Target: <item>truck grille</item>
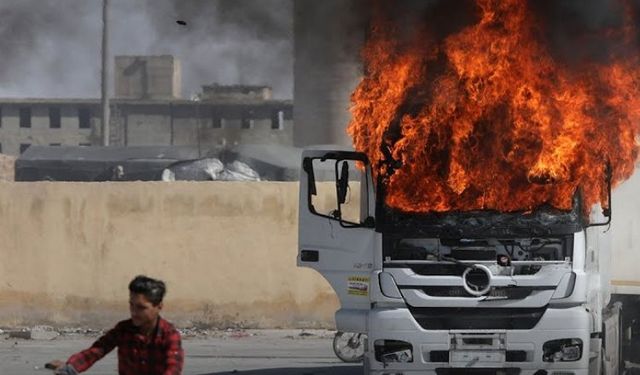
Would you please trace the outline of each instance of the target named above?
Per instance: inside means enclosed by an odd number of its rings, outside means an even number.
[[[527,362],[527,352],[525,351],[508,350],[506,353],[506,362]],[[449,351],[430,351],[430,362],[443,363],[449,363]]]
[[[461,277],[467,266],[464,266],[453,264],[438,263],[434,264],[406,264],[397,263],[393,264],[385,264],[385,268],[408,268],[418,275],[425,276],[459,276]],[[541,270],[540,266],[533,265],[531,266],[522,266],[514,268],[513,276],[522,275],[534,275]]]
[[[469,297],[478,298],[470,294],[462,287],[440,286],[430,286],[428,287],[422,287],[421,290],[429,296],[436,297]],[[486,296],[491,297],[509,299],[523,299],[529,296],[533,292],[534,288],[520,287],[517,288],[513,287],[506,287],[502,288],[493,288]]]
[[[521,370],[516,368],[494,368],[496,369],[488,368],[484,369],[458,368],[436,368],[436,375],[499,375],[519,375],[521,372]]]
[[[423,329],[430,330],[495,329],[530,329],[534,328],[541,318],[546,310],[546,306],[541,308],[410,308],[410,311],[416,321]]]

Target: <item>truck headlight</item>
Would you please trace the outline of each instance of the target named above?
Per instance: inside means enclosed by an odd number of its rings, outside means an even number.
[[[413,348],[411,344],[407,342],[396,340],[377,340],[374,342],[375,356],[376,360],[383,363],[404,363],[413,362]]]
[[[543,346],[543,361],[548,362],[571,362],[580,360],[582,357],[583,344],[581,339],[574,338],[572,339],[559,339],[546,342]]]
[[[385,363],[397,362],[404,363],[413,362],[412,354],[410,350],[403,350],[401,351],[384,354],[382,357],[382,362]]]

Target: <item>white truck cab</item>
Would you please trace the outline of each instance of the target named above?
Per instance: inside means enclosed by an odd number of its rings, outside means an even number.
[[[306,150],[303,155],[300,183],[299,243],[298,265],[315,269],[331,284],[342,305],[335,315],[336,328],[341,331],[365,333],[368,337],[364,365],[364,374],[435,374],[440,375],[471,374],[575,375],[621,373],[620,342],[620,304],[610,304],[608,270],[610,248],[607,227],[586,223],[578,203],[571,213],[545,208],[530,213],[462,212],[417,215],[393,211],[384,204],[384,185],[374,180],[366,155],[354,152],[323,150]]]

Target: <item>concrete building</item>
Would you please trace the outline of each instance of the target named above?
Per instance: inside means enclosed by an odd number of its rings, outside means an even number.
[[[294,132],[294,144],[301,147],[314,144],[336,144],[344,146],[352,146],[352,141],[345,131],[351,118],[350,109],[350,97],[362,77],[363,69],[360,54],[364,44],[369,16],[368,9],[369,2],[365,0],[295,0],[294,5],[294,114],[296,125]]]
[[[115,95],[117,98],[140,99],[178,99],[181,95],[181,75],[180,62],[171,55],[163,55],[159,56],[115,56]]]
[[[192,101],[179,98],[180,86],[179,62],[170,56],[117,56],[116,60],[115,77],[116,97],[111,99],[110,142],[113,146],[172,145],[200,146],[205,150],[209,145],[264,144],[293,145],[293,103],[289,100],[272,100],[270,87],[237,85],[230,86],[212,85],[203,86],[203,93]],[[65,99],[43,98],[0,99],[0,152],[12,155],[18,155],[31,145],[101,145],[101,107],[99,99]]]

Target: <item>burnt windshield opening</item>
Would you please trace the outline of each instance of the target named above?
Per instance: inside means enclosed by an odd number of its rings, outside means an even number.
[[[376,230],[381,233],[395,236],[445,238],[513,238],[540,237],[562,236],[572,234],[582,230],[589,225],[589,217],[582,211],[581,196],[579,191],[574,195],[572,208],[568,210],[561,210],[546,204],[531,211],[509,212],[500,212],[492,210],[436,212],[404,212],[389,206],[385,203],[386,189],[379,179],[377,187],[376,210]]]

